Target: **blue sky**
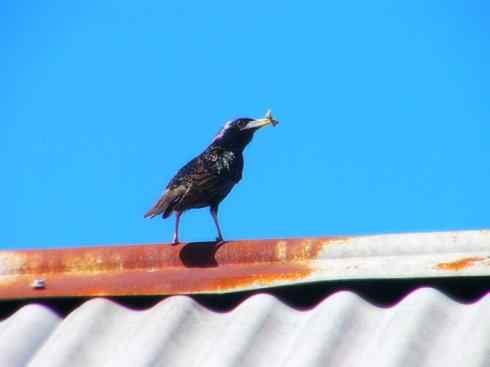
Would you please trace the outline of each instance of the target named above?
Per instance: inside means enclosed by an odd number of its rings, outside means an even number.
[[[0,4],[0,102],[0,163],[3,170],[0,192],[2,202],[0,248],[64,247],[170,241],[174,220],[142,219],[175,171],[205,148],[225,121],[238,116],[261,117],[269,106],[282,124],[259,132],[246,151],[244,178],[219,208],[226,239],[287,237],[489,228],[490,146],[490,42],[489,7],[485,1],[351,1],[341,2],[275,1],[217,2],[187,1],[13,1]],[[185,241],[212,240],[216,232],[207,209],[190,211],[183,216],[181,238]]]

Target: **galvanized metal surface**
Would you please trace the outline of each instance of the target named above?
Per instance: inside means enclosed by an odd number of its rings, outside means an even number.
[[[334,366],[421,367],[444,366],[485,367],[490,366],[490,296],[469,305],[460,304],[432,289],[420,289],[409,295],[398,304],[389,308],[377,308],[349,291],[336,293],[308,311],[299,311],[288,307],[271,295],[257,295],[249,298],[232,311],[221,313],[210,311],[186,296],[172,296],[146,311],[132,311],[105,299],[93,299],[81,305],[64,319],[57,316],[47,307],[32,304],[22,308],[0,324],[0,366],[17,367],[83,367],[87,366],[113,367],[198,366],[202,367],[243,366],[274,366],[299,367]]]
[[[301,283],[342,279],[376,279],[425,277],[490,276],[490,230],[474,231],[404,234],[333,238],[318,238],[227,242],[220,246],[210,243],[191,244],[174,246],[162,245],[118,246],[53,250],[11,251],[0,252],[0,299],[81,296],[190,294],[195,293],[221,293]]]

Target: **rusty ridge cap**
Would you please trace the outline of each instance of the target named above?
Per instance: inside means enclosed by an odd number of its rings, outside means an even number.
[[[321,248],[331,241],[336,241],[345,237],[323,237],[317,238],[283,239],[229,241],[218,244],[214,242],[198,242],[174,245],[166,244],[142,244],[55,249],[17,250],[13,251],[0,251],[0,276],[19,275],[53,274],[62,273],[66,274],[75,273],[111,272],[168,268],[203,267],[201,268],[231,265],[249,265],[265,263],[297,262],[306,261],[316,258]]]
[[[263,284],[286,281],[306,277],[310,270],[306,263],[318,257],[320,250],[336,237],[295,239],[231,241],[219,244],[212,242],[181,244],[173,246],[160,244],[34,250],[0,251],[0,299],[76,296],[125,295],[157,295],[191,293],[220,293],[234,290],[249,289],[253,283]]]
[[[203,293],[221,293],[303,283],[344,279],[370,279],[472,276],[490,276],[490,230],[452,232],[396,234],[350,237],[332,237],[231,241],[218,245],[214,242],[192,243],[173,246],[157,244],[38,250],[0,251],[0,299],[84,296],[163,295]]]

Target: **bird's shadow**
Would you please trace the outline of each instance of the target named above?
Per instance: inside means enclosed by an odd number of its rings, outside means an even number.
[[[224,245],[227,242],[194,242],[184,245],[180,251],[179,256],[184,266],[191,268],[206,268],[219,267],[215,257],[216,253],[220,247]]]

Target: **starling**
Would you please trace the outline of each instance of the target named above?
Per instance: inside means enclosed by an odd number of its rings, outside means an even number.
[[[219,205],[232,189],[242,178],[243,162],[243,150],[249,144],[257,130],[268,125],[276,126],[279,122],[274,120],[270,111],[262,119],[239,118],[226,123],[206,150],[182,167],[166,187],[164,193],[154,206],[143,216],[152,218],[159,215],[167,219],[174,211],[177,215],[172,244],[179,243],[179,224],[182,213],[188,209],[210,207],[210,211],[216,226],[218,235],[217,241],[222,242],[223,237],[217,215]]]

